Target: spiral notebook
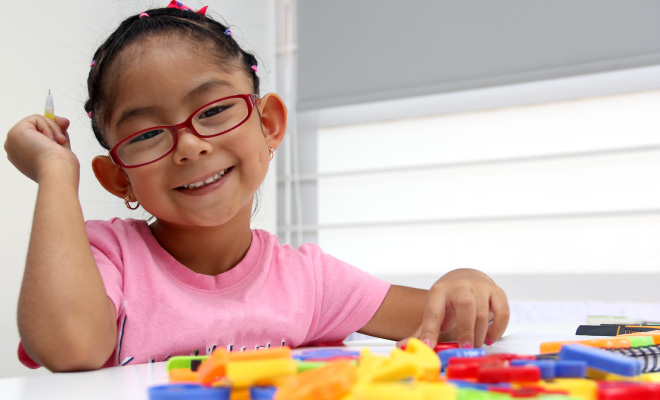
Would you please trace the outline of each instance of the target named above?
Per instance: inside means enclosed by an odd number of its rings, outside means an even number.
[[[607,349],[607,350],[627,356],[633,357],[641,362],[643,367],[642,370],[643,373],[656,372],[660,372],[660,346],[656,345],[643,347],[629,348]]]

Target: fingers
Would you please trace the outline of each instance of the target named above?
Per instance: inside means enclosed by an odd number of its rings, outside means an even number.
[[[447,302],[445,293],[440,290],[431,290],[428,295],[428,299],[424,311],[421,325],[416,336],[425,343],[433,348],[437,343],[440,332],[440,328],[444,320]]]
[[[70,144],[69,139],[68,132],[67,130],[71,122],[66,118],[55,116],[55,122],[59,129],[57,132],[59,133],[56,139],[57,142],[62,145],[66,145],[66,147],[70,148]]]
[[[55,120],[56,124],[60,127],[62,131],[66,131],[68,128],[70,124],[70,121],[67,119],[62,117],[56,116],[55,115]]]
[[[46,126],[39,125],[38,129],[42,127],[46,129],[42,132],[59,144],[68,147],[68,135],[66,131],[69,125],[69,121],[65,118],[55,116],[55,121],[45,117]],[[39,123],[45,119],[39,118],[38,119]]]
[[[429,290],[422,316],[421,324],[412,337],[416,337],[433,347],[437,344],[440,336],[445,340],[456,340],[461,348],[480,347],[484,344],[490,345],[502,336],[508,323],[509,317],[509,307],[505,293],[485,274],[477,270],[465,269],[459,269],[450,272],[441,277]],[[408,340],[403,340],[396,345],[400,346]]]
[[[490,345],[502,336],[508,323],[509,317],[509,311],[508,302],[504,291],[495,284],[487,275],[475,270],[456,270],[445,275],[430,290],[427,304],[424,311],[420,339],[428,339],[434,346],[440,332],[452,335],[446,335],[455,338],[461,348],[480,347],[485,344]]]
[[[507,298],[505,293],[502,289],[497,288],[490,301],[490,305],[493,315],[492,323],[489,327],[486,337],[485,344],[490,345],[501,337],[504,333],[508,324],[509,318],[509,307]]]
[[[508,302],[504,291],[496,286],[489,290],[482,288],[469,290],[462,290],[451,300],[457,313],[456,332],[456,338],[461,348],[480,347],[484,344],[490,345],[501,337],[507,326],[509,318]]]
[[[39,115],[35,115],[29,118],[29,122],[33,124],[37,131],[59,144],[69,149],[70,149],[70,144],[67,130],[70,123],[68,119],[56,116],[54,121],[44,116]]]
[[[447,332],[454,330],[456,326],[456,318],[455,309],[452,307],[447,307],[445,313],[445,317],[440,329],[441,334]]]
[[[490,312],[489,297],[480,293],[480,295],[475,295],[476,307],[474,338],[473,347],[481,347],[484,343],[489,327],[489,316]]]
[[[65,133],[69,125],[69,119],[55,116],[56,120],[54,121],[44,116],[38,115],[34,115],[27,118],[25,122],[31,123],[37,131],[48,137],[54,141],[62,145],[69,139]]]
[[[461,348],[472,348],[475,344],[475,332],[477,312],[477,302],[474,295],[468,286],[464,285],[460,285],[452,292],[450,301],[455,310],[456,318],[456,340]]]
[[[44,116],[38,115],[33,115],[26,118],[17,124],[12,130],[17,132],[16,135],[22,135],[23,133],[38,133],[56,142],[60,143],[65,137],[62,132],[62,128],[54,121]]]
[[[4,146],[8,159],[18,170],[31,179],[37,182],[45,160],[62,160],[73,163],[77,168],[79,165],[77,159],[71,151],[66,130],[70,124],[66,118],[56,117],[56,122],[42,115],[33,115],[19,121],[16,125],[9,130]],[[44,157],[47,155],[55,155],[58,157]]]
[[[480,347],[484,344],[489,328],[489,300],[487,294],[475,294],[469,285],[459,285],[447,296],[442,292],[432,290],[429,294],[429,300],[425,309],[422,324],[413,337],[417,337],[423,341],[428,340],[429,346],[435,346],[440,333],[455,328],[455,335],[460,347],[465,348]]]

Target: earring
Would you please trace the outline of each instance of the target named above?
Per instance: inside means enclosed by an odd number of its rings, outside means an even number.
[[[268,147],[269,153],[269,159],[272,160],[274,156],[274,149],[270,147]]]
[[[130,203],[130,196],[128,195],[126,195],[125,200],[125,204],[128,209],[133,210],[135,210],[140,207],[139,202],[136,202],[135,206],[132,206]]]

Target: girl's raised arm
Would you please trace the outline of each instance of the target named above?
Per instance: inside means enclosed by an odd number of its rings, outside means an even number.
[[[375,315],[359,332],[370,335],[395,340],[400,340],[410,337],[416,337],[424,341],[432,347],[439,341],[457,341],[461,347],[481,347],[484,343],[488,345],[501,337],[505,330],[509,319],[509,308],[505,293],[484,273],[471,269],[458,269],[448,273],[439,279],[429,290],[425,290],[393,285]]]
[[[58,117],[55,122],[43,116],[33,115],[22,120],[8,132],[5,147],[9,160],[25,175],[39,184],[27,257],[18,306],[18,326],[24,348],[33,360],[53,371],[88,370],[102,367],[114,350],[116,338],[116,314],[114,306],[107,296],[88,241],[82,212],[78,196],[79,162],[71,150],[67,133],[69,121]]]

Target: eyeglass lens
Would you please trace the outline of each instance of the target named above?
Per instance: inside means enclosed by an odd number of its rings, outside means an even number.
[[[240,97],[236,97],[218,101],[208,105],[196,113],[191,120],[192,127],[199,136],[215,136],[226,132],[241,124],[248,115],[249,111],[246,100]],[[174,132],[172,128],[160,127],[140,132],[125,142],[117,148],[117,153],[122,162],[128,165],[136,165],[150,162],[161,157],[171,150],[174,144]]]

